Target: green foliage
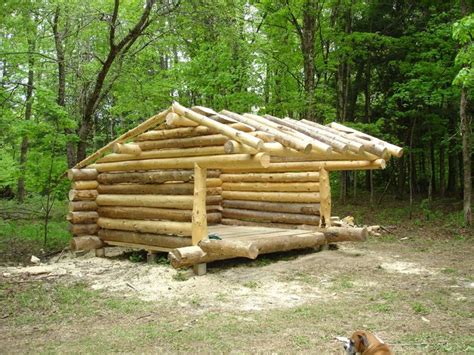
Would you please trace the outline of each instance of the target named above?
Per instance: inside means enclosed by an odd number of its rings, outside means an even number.
[[[453,38],[459,42],[462,47],[456,56],[455,61],[457,65],[462,67],[452,83],[460,86],[464,86],[470,88],[474,88],[474,14],[470,14],[459,21],[455,22],[453,26]]]

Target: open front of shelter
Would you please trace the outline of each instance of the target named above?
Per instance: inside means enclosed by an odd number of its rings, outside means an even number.
[[[73,185],[69,193],[70,204],[68,218],[73,239],[70,246],[77,250],[96,250],[96,255],[103,255],[105,246],[120,246],[148,250],[150,254],[160,251],[169,252],[170,263],[176,268],[194,266],[197,273],[204,274],[206,262],[241,257],[255,259],[261,254],[320,246],[330,242],[364,240],[367,234],[366,228],[345,228],[332,226],[329,171],[383,169],[391,156],[400,157],[403,153],[401,148],[338,123],[323,125],[305,120],[283,119],[268,115],[239,114],[225,110],[219,112],[200,106],[188,109],[175,102],[171,107],[129,131],[85,159],[67,173]]]

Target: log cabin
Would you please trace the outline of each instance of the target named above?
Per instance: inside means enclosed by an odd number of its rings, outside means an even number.
[[[167,252],[172,266],[176,268],[192,267],[197,274],[205,274],[207,262],[240,257],[255,259],[261,254],[305,248],[314,248],[332,242],[365,240],[367,228],[340,228],[332,225],[331,210],[331,191],[329,175],[330,171],[384,169],[391,156],[402,157],[402,148],[336,122],[324,125],[309,121],[275,117],[270,115],[240,114],[226,110],[218,112],[202,106],[187,108],[174,101],[171,107],[140,124],[89,156],[67,172],[72,184],[68,217],[72,234],[71,249],[76,250],[96,250],[96,256],[104,256],[105,246],[120,246],[147,250],[151,260],[157,252]]]

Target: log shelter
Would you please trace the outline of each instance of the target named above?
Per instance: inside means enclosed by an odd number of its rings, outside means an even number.
[[[332,242],[364,240],[368,233],[366,228],[345,228],[332,226],[330,171],[384,169],[391,156],[402,157],[402,148],[336,122],[324,125],[309,121],[275,117],[270,115],[240,114],[225,110],[218,112],[202,106],[187,108],[174,101],[171,107],[140,124],[89,156],[67,172],[72,184],[68,217],[72,234],[71,249],[76,250],[96,250],[96,255],[103,256],[105,246],[121,246],[147,250],[151,260],[157,252],[167,252],[172,265],[177,268],[192,266],[197,274],[205,274],[207,262],[240,257],[255,259],[261,254],[305,248],[313,248]]]

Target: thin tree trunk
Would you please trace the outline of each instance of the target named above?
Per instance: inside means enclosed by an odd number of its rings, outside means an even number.
[[[60,7],[58,6],[55,12],[52,26],[55,45],[57,64],[58,73],[57,104],[62,107],[66,107],[66,74],[65,57],[63,41],[63,35],[59,31],[59,27]],[[70,168],[74,166],[76,162],[76,159],[74,143],[68,139],[66,146],[66,153],[68,168]],[[73,134],[72,130],[67,128],[65,131],[66,136],[69,137]]]
[[[431,178],[430,176],[432,192],[434,193],[437,191],[436,178],[436,170],[435,151],[434,138],[432,133],[431,132],[430,149],[430,168]]]
[[[445,147],[443,143],[440,145],[439,152],[439,186],[440,196],[443,197],[445,196],[446,183],[445,176]]]
[[[471,169],[471,119],[467,110],[468,100],[467,90],[464,86],[461,91],[460,110],[461,127],[462,145],[462,152],[464,173],[463,182],[463,202],[464,218],[465,224],[469,226],[472,225],[472,217],[471,196],[472,192]]]
[[[24,200],[26,192],[25,185],[25,177],[27,156],[29,144],[28,136],[25,134],[22,139],[20,151],[19,168],[19,174],[17,192],[17,196],[18,202],[22,203]],[[24,118],[25,121],[30,121],[32,114],[33,95],[34,75],[34,56],[30,54],[28,58],[28,74],[26,96],[26,100]],[[30,39],[28,41],[29,45],[29,49],[30,53],[34,52],[35,48],[35,44],[34,40]]]

